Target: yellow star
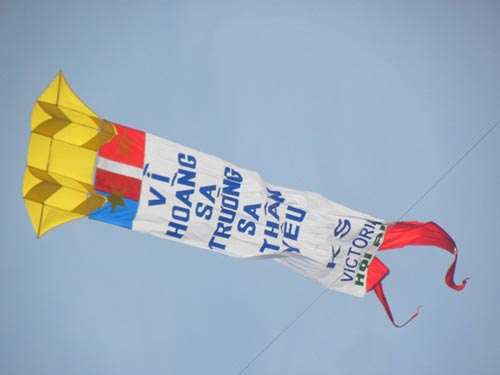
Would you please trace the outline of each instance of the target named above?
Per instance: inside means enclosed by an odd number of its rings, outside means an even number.
[[[119,155],[128,157],[129,155],[129,151],[130,147],[134,145],[136,143],[133,139],[129,137],[127,133],[123,133],[117,138],[117,142],[118,146],[116,153]]]
[[[111,192],[107,198],[107,200],[111,205],[111,212],[115,212],[114,211],[117,207],[118,206],[125,207],[126,205],[123,199],[123,196],[125,192],[125,189],[119,190],[113,187],[112,186]]]

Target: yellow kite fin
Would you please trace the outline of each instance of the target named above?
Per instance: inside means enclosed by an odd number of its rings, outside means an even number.
[[[87,216],[94,210],[105,205],[105,198],[97,193],[92,187],[96,159],[99,148],[111,140],[116,134],[116,129],[111,123],[101,119],[79,99],[67,83],[60,71],[55,78],[34,104],[31,120],[31,135],[28,151],[27,166],[23,182],[23,197],[33,226],[38,238],[54,227],[76,219]]]

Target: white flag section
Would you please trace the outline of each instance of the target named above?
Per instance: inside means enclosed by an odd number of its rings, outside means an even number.
[[[356,296],[364,296],[368,267],[383,239],[384,227],[381,220],[332,202],[317,194],[285,188],[269,184],[260,177],[258,173],[241,168],[215,157],[146,133],[144,159],[144,167],[139,204],[132,226],[134,230],[240,258],[274,258],[285,266],[326,287]]]

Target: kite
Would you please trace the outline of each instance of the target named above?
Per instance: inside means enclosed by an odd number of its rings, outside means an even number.
[[[418,311],[403,324],[396,324],[382,287],[382,282],[389,272],[388,267],[376,256],[377,252],[412,245],[436,246],[450,252],[454,259],[445,276],[446,285],[457,291],[465,287],[466,279],[459,284],[454,281],[457,253],[456,243],[443,229],[433,222],[388,222],[335,203],[317,194],[273,185],[263,180],[258,173],[234,165],[218,158],[145,132],[101,119],[79,99],[60,72],[34,104],[31,120],[31,133],[23,185],[23,198],[36,235],[40,237],[56,226],[84,217],[239,258],[272,259],[326,288],[360,297],[373,290],[393,325],[402,327],[418,315]]]

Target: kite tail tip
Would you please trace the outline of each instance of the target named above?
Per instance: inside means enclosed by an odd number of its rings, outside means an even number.
[[[452,286],[452,290],[453,289],[457,291],[460,291],[464,289],[465,288],[467,284],[470,279],[469,277],[465,278],[464,278],[460,284]]]
[[[418,316],[423,305],[419,305],[415,313],[405,322],[401,324],[397,324],[394,319],[392,312],[382,287],[382,283],[380,282],[374,286],[373,290],[375,294],[381,303],[390,321],[394,327],[399,328],[403,328]]]
[[[463,279],[461,283],[457,284],[454,280],[455,276],[455,271],[457,263],[458,255],[458,250],[456,246],[453,246],[446,249],[447,250],[454,256],[453,262],[452,263],[449,267],[447,272],[445,276],[445,281],[448,286],[452,289],[459,291],[463,290],[466,286],[468,281],[470,278],[468,277]]]
[[[392,324],[397,328],[402,328],[404,327],[417,317],[419,314],[422,307],[423,309],[424,305],[419,305],[417,308],[416,312],[405,322],[401,324],[398,324],[393,321],[395,320],[392,320]]]
[[[455,265],[456,259],[455,260],[455,261],[450,268],[447,273],[445,277],[445,282],[448,286],[449,287],[454,290],[459,291],[463,290],[466,286],[467,284],[470,279],[469,277],[464,278],[461,282],[461,283],[457,284],[454,280]]]

